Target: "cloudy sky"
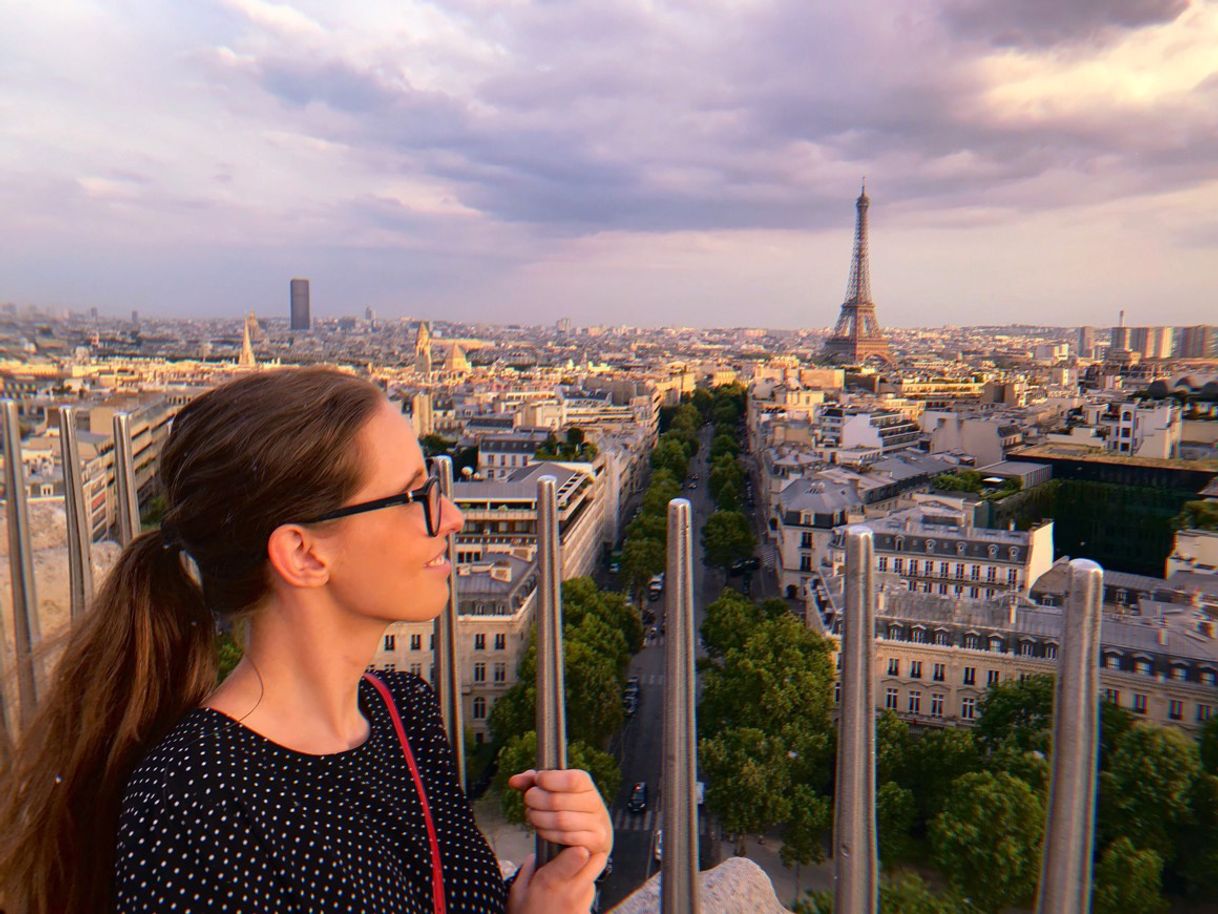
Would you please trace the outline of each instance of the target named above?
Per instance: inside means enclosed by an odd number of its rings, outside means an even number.
[[[846,289],[858,184],[865,175],[871,204],[872,286],[882,323],[901,326],[1019,321],[1111,324],[1122,306],[1132,324],[1218,322],[1218,0],[459,0],[188,0],[0,0],[0,301],[164,314],[286,314],[290,276],[311,278],[315,313],[404,315],[517,322],[801,326],[831,325]]]

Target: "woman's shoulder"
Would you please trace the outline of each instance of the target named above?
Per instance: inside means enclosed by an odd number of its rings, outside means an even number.
[[[398,706],[414,709],[437,705],[437,696],[431,685],[420,677],[412,673],[400,671],[376,670],[370,673],[386,685]]]
[[[234,779],[232,774],[239,766],[235,758],[237,748],[234,744],[231,722],[219,714],[202,708],[194,708],[189,711],[145,753],[128,778],[123,795],[123,807],[142,804],[151,797],[159,801],[169,796],[179,797],[215,794],[218,799]]]

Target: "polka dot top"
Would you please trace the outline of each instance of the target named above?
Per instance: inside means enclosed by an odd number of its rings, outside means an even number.
[[[370,738],[353,749],[326,755],[306,755],[279,745],[212,708],[193,708],[146,756],[126,784],[120,813],[115,870],[115,908],[118,914],[145,912],[358,912],[364,914],[433,914],[429,842],[421,806],[388,710],[372,684],[360,679],[359,705],[370,726]],[[435,694],[427,683],[410,673],[378,673],[395,698],[428,798],[439,841],[448,911],[452,914],[500,914],[506,910],[507,890],[495,859],[456,780],[452,749],[444,731]]]

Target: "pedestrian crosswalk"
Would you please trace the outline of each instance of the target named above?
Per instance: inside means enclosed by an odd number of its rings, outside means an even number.
[[[665,675],[662,673],[654,673],[650,674],[643,674],[638,677],[641,686],[651,685],[652,686],[663,685],[665,681]]]
[[[641,813],[633,813],[625,809],[619,808],[613,811],[613,825],[615,832],[650,832],[657,828],[662,827],[662,810],[658,808],[651,808]],[[701,834],[708,824],[699,815],[699,831]]]

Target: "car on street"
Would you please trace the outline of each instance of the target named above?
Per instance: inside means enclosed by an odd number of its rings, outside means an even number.
[[[628,678],[625,689],[628,691],[632,691],[636,693],[638,692],[641,686],[641,681],[639,676],[632,676]]]
[[[662,862],[663,846],[663,829],[661,828],[656,830],[655,834],[654,849],[654,858],[657,863]]]
[[[641,813],[647,810],[648,804],[648,790],[646,782],[637,782],[633,787],[628,803],[628,809],[634,813]]]

